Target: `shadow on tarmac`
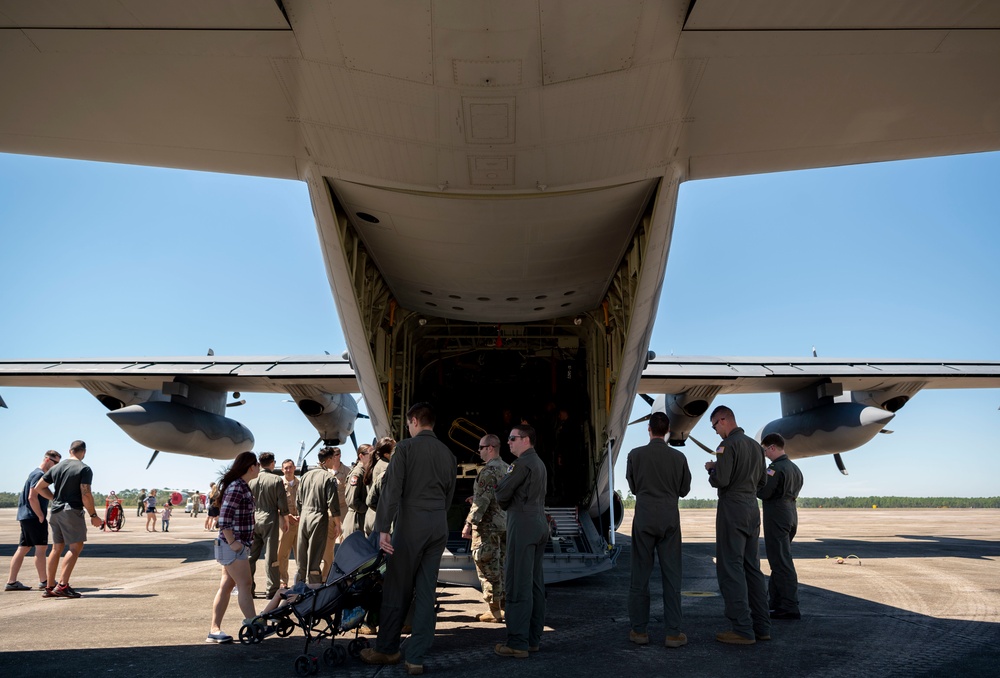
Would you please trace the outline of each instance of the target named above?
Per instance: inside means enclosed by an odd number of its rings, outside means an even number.
[[[1000,664],[1000,622],[996,561],[1000,553],[1000,541],[905,535],[894,541],[843,539],[796,542],[793,547],[800,573],[801,621],[772,623],[772,639],[749,646],[727,646],[714,641],[715,632],[729,629],[715,575],[713,542],[683,544],[684,590],[709,595],[681,597],[688,645],[678,649],[664,649],[660,582],[655,573],[651,585],[651,644],[642,648],[628,642],[627,594],[629,585],[630,547],[627,537],[620,539],[623,551],[614,571],[547,587],[546,629],[540,652],[522,660],[495,657],[491,647],[506,638],[503,626],[474,621],[485,608],[477,591],[452,587],[439,589],[440,612],[434,645],[427,657],[426,674],[467,678],[632,678],[636,676],[889,677],[941,676],[994,677]],[[205,644],[215,569],[205,569],[184,582],[181,578],[122,590],[81,588],[82,601],[26,599],[19,617],[9,616],[0,635],[0,676],[28,676],[43,670],[62,676],[129,675],[181,677],[250,675],[294,676],[294,659],[303,653],[305,641],[301,628],[287,638],[269,637],[255,646]],[[184,544],[117,544],[88,542],[84,558],[141,558],[147,571],[168,571],[179,563],[211,560],[211,538]],[[328,668],[320,658],[318,676],[405,676],[404,666],[372,667],[350,657],[344,665]],[[823,558],[854,553],[864,561],[859,567],[836,566]],[[63,648],[37,652],[31,639],[45,637],[47,647],[55,637]],[[235,633],[238,613],[231,604],[226,629]],[[129,609],[127,600],[148,597],[157,599]],[[310,653],[321,657],[329,640],[310,647]],[[37,626],[18,636],[13,625],[30,625],[35,619]],[[0,555],[13,553],[13,544],[2,545]]]

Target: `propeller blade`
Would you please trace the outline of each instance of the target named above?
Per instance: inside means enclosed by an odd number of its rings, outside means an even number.
[[[235,407],[240,406],[246,404],[246,399],[242,399],[237,401],[231,402],[226,404],[226,407]]]
[[[146,470],[148,470],[153,462],[159,454],[159,450],[154,450],[154,451],[148,463],[147,462]]]
[[[688,439],[695,443],[697,446],[706,452],[714,456],[716,455],[716,451],[710,448],[702,443],[692,436],[688,435]]]
[[[649,420],[649,419],[651,415],[649,414],[648,414],[633,421],[628,424],[630,426],[634,424],[643,422]]]
[[[833,456],[836,464],[838,468],[843,475],[848,475],[848,472],[839,453],[835,453]]]
[[[653,406],[654,402],[653,398],[647,394],[642,393],[638,393],[639,397],[643,399],[648,405]]]
[[[878,432],[884,434],[891,434],[895,432],[892,430],[886,429],[882,429]]]
[[[311,452],[322,442],[322,438],[318,438],[316,442],[309,448],[309,450],[303,453],[300,450],[299,467],[300,473],[304,473],[308,468],[305,459],[308,455]],[[301,446],[304,447],[304,440]]]
[[[355,448],[356,453],[357,453],[359,448],[358,445],[356,436],[354,431],[352,431],[350,435],[350,438]]]

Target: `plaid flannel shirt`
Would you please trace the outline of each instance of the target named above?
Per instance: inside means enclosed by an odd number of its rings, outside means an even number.
[[[220,531],[219,535],[221,539],[225,540],[222,530],[227,528],[232,530],[235,538],[248,547],[252,542],[255,519],[254,513],[255,507],[253,496],[247,483],[241,478],[237,478],[227,487],[223,496],[218,523]]]

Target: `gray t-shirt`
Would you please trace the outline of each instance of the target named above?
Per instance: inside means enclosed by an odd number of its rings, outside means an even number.
[[[83,509],[81,485],[92,485],[93,470],[78,459],[68,458],[61,461],[48,471],[43,478],[49,485],[54,497],[51,503],[52,512],[59,512],[67,506],[74,509]]]

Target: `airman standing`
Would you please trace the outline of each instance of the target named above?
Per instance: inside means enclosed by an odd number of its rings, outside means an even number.
[[[382,491],[383,479],[397,442],[391,437],[384,437],[375,444],[374,453],[375,462],[370,477],[370,483],[367,487],[365,500],[368,508],[364,522],[364,528],[366,536],[370,535],[373,531],[378,503]]]
[[[411,438],[398,442],[386,472],[383,490],[379,499],[374,530],[380,534],[380,545],[383,551],[391,555],[385,575],[378,636],[374,648],[362,649],[361,660],[369,664],[394,664],[400,661],[400,637],[405,616],[412,603],[412,633],[405,648],[406,671],[411,675],[423,674],[425,654],[432,645],[435,631],[435,588],[440,561],[448,538],[448,512],[456,486],[457,462],[453,452],[434,435],[435,415],[429,403],[417,403],[406,412],[406,421]],[[392,535],[388,531],[395,525]]]
[[[340,531],[340,505],[334,475],[328,472],[327,467],[334,465],[333,447],[323,447],[318,454],[318,467],[312,469],[301,476],[297,504],[300,519],[296,548],[296,559],[298,567],[297,581],[303,581],[309,584],[322,583],[322,573],[321,562],[329,533],[338,535]],[[328,529],[330,521],[334,522],[335,530]]]
[[[759,444],[738,427],[734,414],[728,407],[719,406],[711,414],[712,427],[723,440],[716,451],[717,461],[706,462],[710,485],[719,489],[716,522],[716,565],[718,581],[725,604],[725,614],[732,624],[732,630],[716,633],[716,640],[729,644],[753,644],[758,640],[770,640],[770,621],[768,613],[764,579],[759,566],[760,513],[757,504],[757,491],[765,485],[764,454]]]
[[[488,612],[479,616],[480,622],[503,622],[504,594],[503,582],[506,545],[506,512],[500,508],[496,498],[496,487],[506,473],[506,466],[500,459],[500,440],[495,434],[489,434],[480,439],[478,452],[485,465],[480,471],[475,482],[473,496],[468,499],[471,505],[461,536],[472,541],[472,553],[481,585],[483,597],[489,608]]]
[[[292,459],[285,459],[282,464],[282,483],[286,497],[286,501],[289,511],[279,539],[278,552],[278,564],[280,587],[287,588],[289,583],[289,573],[288,569],[290,554],[296,543],[298,532],[299,518],[297,504],[297,498],[299,486],[299,479],[295,476],[296,464]]]
[[[797,620],[801,618],[797,593],[797,576],[791,553],[791,543],[797,531],[797,516],[796,501],[803,484],[803,474],[784,452],[784,439],[776,432],[763,437],[762,444],[765,454],[771,462],[766,471],[766,484],[756,495],[762,500],[765,550],[771,572],[768,582],[768,599],[771,619],[786,620]]]
[[[266,577],[267,587],[266,596],[269,600],[279,590],[280,574],[278,564],[279,526],[287,528],[288,516],[287,498],[281,475],[275,472],[275,458],[273,453],[263,451],[258,457],[261,467],[260,473],[248,484],[255,503],[255,524],[249,558],[250,573],[254,592],[256,587],[254,579],[257,561],[263,552],[266,564]]]
[[[687,636],[681,632],[682,613],[681,608],[681,532],[678,499],[687,495],[690,490],[691,474],[684,454],[668,445],[664,439],[669,431],[669,419],[664,412],[655,412],[650,417],[648,426],[649,444],[633,449],[628,455],[626,477],[630,490],[637,500],[632,525],[631,580],[628,599],[628,608],[631,626],[629,635],[630,641],[640,645],[649,644],[648,629],[650,603],[649,582],[655,555],[659,556],[666,635],[664,646],[675,648],[687,644]]]
[[[534,428],[526,424],[520,424],[513,427],[508,439],[511,452],[517,457],[496,489],[496,497],[500,506],[507,511],[507,540],[505,574],[505,617],[508,640],[503,644],[495,644],[494,654],[507,657],[526,658],[531,651],[538,651],[544,626],[545,606],[544,582],[542,565],[545,545],[550,536],[544,510],[547,476],[545,465],[534,450],[536,435]]]
[[[333,460],[326,470],[336,478],[340,514],[342,522],[347,513],[347,505],[345,497],[345,492],[347,477],[351,468],[342,462],[342,450],[338,447],[334,447]],[[333,562],[335,546],[342,534],[342,524],[338,526],[338,531],[336,535],[332,534],[333,528],[332,521],[328,526],[328,535],[323,556],[322,578],[325,582]]]
[[[363,444],[358,449],[357,459],[348,475],[345,490],[345,498],[348,510],[342,520],[343,534],[344,538],[354,531],[363,531],[365,516],[367,512],[365,476],[371,473],[373,448],[371,445]]]

